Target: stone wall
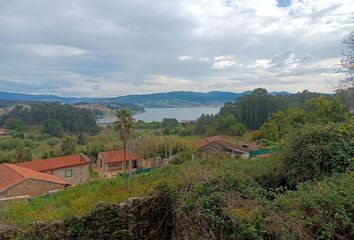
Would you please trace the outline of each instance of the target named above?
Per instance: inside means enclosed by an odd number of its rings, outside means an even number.
[[[11,239],[24,239],[33,240],[38,239],[67,240],[79,239],[86,240],[93,239],[114,240],[112,239],[129,240],[139,240],[144,239],[149,240],[162,239],[171,239],[173,228],[173,220],[171,207],[170,195],[164,192],[156,196],[139,199],[137,198],[131,198],[126,203],[116,204],[107,204],[101,203],[97,205],[85,216],[81,218],[71,218],[61,222],[55,222],[48,224],[40,223],[36,223],[26,230],[21,230],[8,226],[0,226],[0,239],[8,240]]]
[[[159,157],[155,158],[145,159],[141,159],[140,161],[139,168],[153,168],[162,167],[167,165],[167,160],[163,159]]]
[[[40,180],[28,179],[27,179],[22,182],[12,187],[6,191],[1,193],[0,194],[0,198],[10,197],[17,196],[23,196],[27,195],[34,196],[42,195],[52,190],[63,189],[65,186],[61,184],[54,183]]]

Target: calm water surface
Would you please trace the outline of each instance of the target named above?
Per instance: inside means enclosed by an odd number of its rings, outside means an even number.
[[[200,117],[203,113],[206,114],[215,114],[219,112],[220,108],[216,107],[200,107],[196,108],[145,108],[145,112],[136,114],[135,113],[134,118],[137,120],[142,120],[146,122],[158,121],[162,121],[164,117],[165,118],[175,118],[180,121],[186,121],[195,120]]]
[[[137,120],[142,120],[146,122],[161,121],[165,118],[175,118],[179,121],[186,121],[195,120],[200,117],[203,113],[206,114],[214,114],[219,113],[220,107],[200,107],[196,108],[145,108],[145,112],[136,114],[132,117]],[[111,117],[105,117],[98,120],[100,122],[111,123],[117,120],[113,116]]]

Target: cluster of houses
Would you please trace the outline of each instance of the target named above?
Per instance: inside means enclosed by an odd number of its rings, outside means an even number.
[[[47,159],[37,160],[14,164],[8,164],[6,163],[0,164],[0,203],[14,200],[15,199],[27,199],[31,197],[45,195],[65,188],[70,186],[84,183],[89,180],[90,168],[104,178],[109,178],[125,172],[140,169],[160,167],[166,165],[166,161],[160,158],[151,159],[147,160],[139,158],[135,153],[127,152],[125,160],[123,150],[102,152],[98,154],[97,161],[93,163],[85,154],[77,154]],[[198,145],[194,155],[196,157],[216,156],[219,157],[237,157],[248,158],[251,150],[249,146],[245,144],[240,146],[227,142],[224,138],[217,136],[218,137],[209,138],[197,144]]]

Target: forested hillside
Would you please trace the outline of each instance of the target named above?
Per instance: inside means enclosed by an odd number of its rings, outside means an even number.
[[[303,108],[307,100],[322,96],[330,97],[330,95],[311,92],[306,90],[302,92],[294,94],[276,94],[268,93],[266,89],[259,88],[248,94],[239,97],[232,102],[226,102],[220,110],[219,114],[213,115],[202,115],[196,122],[194,130],[194,133],[199,134],[214,135],[221,132],[224,133],[243,133],[246,129],[253,130],[259,129],[272,113],[281,110],[285,110],[291,107],[296,107]]]
[[[22,131],[23,125],[43,125],[48,127],[52,127],[59,131],[61,130],[69,132],[83,132],[98,133],[98,127],[96,124],[95,116],[92,111],[84,109],[79,109],[67,104],[53,103],[34,103],[26,105],[18,105],[9,113],[1,117],[1,123],[9,129]]]

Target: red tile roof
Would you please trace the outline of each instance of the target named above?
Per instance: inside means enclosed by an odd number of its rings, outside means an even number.
[[[102,160],[106,163],[123,162],[124,160],[124,150],[120,150],[116,151],[113,151],[101,152]],[[126,155],[127,161],[130,160],[139,160],[139,158],[136,154],[131,152],[132,153],[127,152]]]
[[[250,149],[242,146],[238,146],[234,144],[228,142],[224,140],[225,139],[221,136],[216,136],[205,139],[198,144],[198,149],[206,146],[212,143],[218,143],[230,149],[241,152],[246,153],[248,153],[252,150]]]
[[[89,163],[85,160],[86,156],[79,154],[73,154],[75,155],[70,155],[61,157],[57,157],[48,159],[37,160],[20,163],[16,165],[30,169],[41,172],[46,171],[70,167],[88,164]]]
[[[62,179],[56,176],[31,170],[14,164],[0,164],[0,192],[2,192],[15,185],[27,179],[34,179],[49,182],[65,185],[70,185],[69,183]]]

